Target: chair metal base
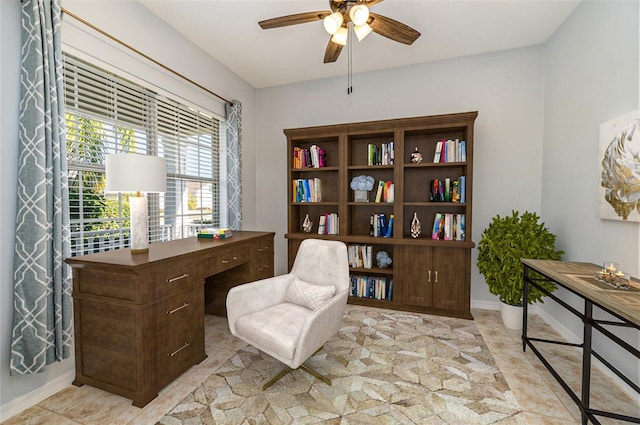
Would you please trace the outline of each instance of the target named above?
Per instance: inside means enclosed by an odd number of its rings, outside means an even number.
[[[289,373],[298,369],[293,369],[287,366],[285,366],[283,370],[277,375],[263,385],[262,390],[264,391],[270,387],[276,382]],[[332,385],[331,380],[303,364],[298,367],[299,368],[313,376],[322,382],[330,386]]]

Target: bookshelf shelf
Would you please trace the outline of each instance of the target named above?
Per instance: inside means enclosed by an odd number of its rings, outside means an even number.
[[[351,274],[385,278],[393,293],[391,300],[351,296],[348,302],[369,306],[470,318],[470,285],[471,249],[476,246],[470,239],[472,232],[472,204],[474,129],[477,112],[461,113],[291,129],[284,130],[287,140],[289,182],[301,179],[322,179],[322,202],[294,202],[295,192],[289,189],[287,234],[289,267],[291,267],[301,241],[308,238],[318,238],[372,246],[374,267],[376,252],[386,251],[394,263],[387,269],[355,267],[350,268]],[[325,168],[294,168],[294,151],[310,150],[314,144],[326,153]],[[369,194],[369,202],[355,202],[350,183],[355,176],[370,176],[376,182]],[[338,235],[317,234],[319,216],[331,213],[338,214]],[[382,227],[393,216],[393,231],[380,233],[389,237],[370,237],[371,217],[383,215]],[[435,191],[439,198],[441,187],[449,187],[447,193],[452,197],[454,180],[458,197],[463,184],[465,202],[433,201]],[[414,213],[419,217],[422,230],[418,238],[411,237],[411,224]],[[381,181],[392,202],[374,202]],[[446,162],[434,162],[438,145],[446,146]],[[307,213],[313,223],[311,234],[302,232],[302,222]],[[433,238],[434,221],[445,225],[447,232],[436,233],[437,240]],[[416,150],[422,154],[422,162],[412,163],[412,155]],[[444,240],[449,234],[462,240]]]

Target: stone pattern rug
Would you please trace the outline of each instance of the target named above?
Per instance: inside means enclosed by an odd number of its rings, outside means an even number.
[[[428,315],[354,306],[348,306],[342,328],[336,336],[326,343],[323,349],[307,361],[307,365],[332,379],[332,387],[320,382],[302,370],[293,371],[264,392],[261,385],[279,372],[283,366],[278,361],[250,346],[241,349],[158,422],[163,425],[228,424],[463,424],[525,424],[520,408],[473,321]]]

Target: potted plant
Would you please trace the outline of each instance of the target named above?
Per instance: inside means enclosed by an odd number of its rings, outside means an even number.
[[[483,232],[478,245],[478,254],[477,265],[480,272],[484,277],[490,292],[500,298],[502,317],[506,327],[513,329],[521,329],[522,323],[523,289],[523,266],[521,262],[521,258],[560,260],[564,252],[555,249],[555,236],[543,223],[539,223],[540,218],[536,213],[525,211],[521,216],[517,210],[512,212],[511,216],[502,217],[497,215]],[[543,302],[542,298],[545,294],[537,288],[530,287],[527,301],[530,305],[535,302]],[[540,284],[546,291],[553,292],[557,287],[551,282],[541,279]],[[510,318],[510,314],[517,315],[515,319]]]

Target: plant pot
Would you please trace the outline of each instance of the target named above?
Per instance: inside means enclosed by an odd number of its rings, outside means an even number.
[[[514,330],[522,330],[523,320],[523,307],[511,305],[501,302],[501,315],[503,323],[507,328]]]
[[[354,190],[354,202],[369,202],[369,191],[365,190]]]

